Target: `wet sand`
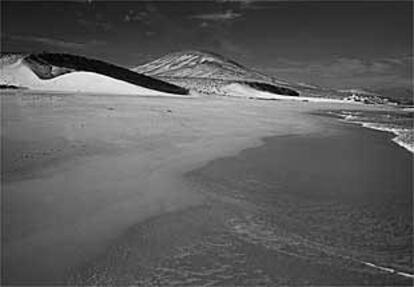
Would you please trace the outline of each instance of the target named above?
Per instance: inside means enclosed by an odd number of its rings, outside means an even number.
[[[291,135],[266,138],[262,146],[245,150],[234,156],[215,160],[186,174],[187,181],[192,183],[192,190],[205,195],[208,200],[198,206],[159,216],[131,228],[113,243],[109,250],[81,268],[71,281],[80,284],[142,284],[146,286],[205,286],[227,286],[322,285],[411,285],[413,280],[405,275],[413,274],[412,255],[412,154],[390,141],[391,135],[341,123],[322,120],[323,131],[305,135]],[[373,264],[379,267],[391,268],[405,274],[397,274],[374,268]]]
[[[407,222],[408,201],[407,156],[402,149],[389,143],[386,134],[370,131],[366,137],[345,126],[330,119],[309,115],[310,111],[344,107],[332,104],[271,102],[225,99],[120,97],[89,95],[46,95],[18,93],[2,95],[2,281],[7,284],[110,284],[179,285],[224,284],[248,285],[290,282],[308,283],[323,282],[347,282],[406,283],[405,278],[379,272],[343,258],[338,260],[338,255],[393,264],[400,268],[407,268],[407,234],[412,228]],[[385,252],[378,242],[385,238],[397,252]],[[380,231],[360,231],[368,226],[374,228],[382,223]],[[314,167],[314,160],[324,166],[319,174]],[[374,239],[367,247],[360,242],[367,238]],[[368,153],[366,160],[361,161],[364,147]],[[323,272],[327,261],[332,271]],[[359,221],[361,209],[368,214]],[[359,228],[354,236],[348,230],[352,228]],[[346,175],[346,181],[337,177],[339,173]],[[353,145],[339,145],[345,139]],[[336,144],[342,149],[335,157]],[[330,157],[324,157],[325,149],[330,151]],[[334,159],[345,162],[341,168]],[[322,257],[321,262],[314,262],[314,257]],[[362,180],[369,188],[360,188]],[[237,156],[211,161],[218,157]],[[348,214],[357,216],[352,222]],[[383,175],[392,174],[390,181]],[[383,206],[387,199],[391,207]],[[276,136],[263,141],[262,137]],[[325,171],[331,180],[323,177]],[[308,157],[320,154],[321,158]],[[258,147],[241,152],[248,147]],[[384,168],[372,168],[383,164]]]
[[[304,257],[313,262],[323,262],[339,268],[340,274],[348,272],[362,261],[404,272],[413,275],[412,216],[413,201],[412,184],[412,153],[391,142],[392,135],[340,124],[332,124],[330,128],[335,129],[337,133],[326,136],[322,133],[294,136],[280,136],[266,139],[264,146],[243,151],[236,157],[217,160],[203,168],[189,174],[209,186],[208,191],[216,191],[215,183],[219,183],[219,192],[253,205],[260,219],[243,221],[236,223],[242,225],[248,237],[258,243],[272,249],[291,252],[293,256]],[[342,284],[339,274],[337,280],[329,281],[310,281],[314,284]],[[275,244],[271,235],[273,229],[276,234],[284,232]],[[300,274],[306,278],[324,274],[320,269],[318,273]],[[367,280],[372,284],[379,284],[387,281]],[[363,284],[364,281],[349,281],[353,284]],[[298,278],[297,272],[292,272],[292,278]],[[402,284],[408,280],[400,277]],[[299,285],[304,282],[293,281]]]

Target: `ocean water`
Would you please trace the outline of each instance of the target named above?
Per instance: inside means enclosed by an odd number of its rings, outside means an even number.
[[[396,111],[354,111],[350,110],[336,111],[329,112],[330,114],[338,117],[347,122],[358,124],[371,129],[393,133],[395,136],[392,140],[396,143],[414,154],[414,110],[406,110]]]
[[[413,258],[412,187],[412,154],[392,143],[388,134],[335,121],[329,121],[326,128],[336,132],[305,135],[291,135],[266,138],[262,146],[245,150],[235,156],[215,160],[203,167],[190,172],[184,176],[194,192],[205,195],[206,203],[157,217],[135,226],[113,243],[108,252],[74,272],[69,281],[74,285],[200,286],[249,286],[306,285],[391,286],[412,285],[414,276]]]

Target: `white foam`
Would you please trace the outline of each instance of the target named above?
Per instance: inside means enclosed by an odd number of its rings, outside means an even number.
[[[359,124],[366,128],[381,131],[392,133],[397,136],[393,138],[392,141],[397,144],[409,151],[409,152],[414,153],[414,130],[409,128],[392,127],[389,125],[381,123],[365,122],[361,121],[359,117],[354,115],[357,113],[344,112],[337,114],[343,118],[343,121]],[[408,141],[407,138],[412,138]]]
[[[307,240],[305,238],[297,236],[290,236],[286,234],[279,234],[274,230],[266,228],[260,224],[252,221],[246,222],[233,218],[228,221],[229,227],[243,240],[255,244],[261,244],[266,247],[288,255],[305,258],[307,255],[294,252],[285,251],[284,246],[289,245],[293,245],[298,246],[302,245],[312,249],[318,250],[328,255],[365,265],[372,268],[397,275],[410,278],[414,278],[414,275],[409,273],[404,272],[388,267],[382,266],[369,262],[364,261],[345,255],[338,253],[331,247]]]
[[[401,276],[410,278],[414,278],[414,275],[409,273],[404,272],[395,270],[395,269],[378,265],[377,265],[373,263],[363,261],[359,261],[362,263],[367,266],[383,271],[390,273],[396,274]]]
[[[402,147],[406,149],[412,153],[414,153],[414,143],[407,143],[400,141],[397,139],[399,137],[395,138],[394,137],[393,141]]]
[[[381,131],[390,132],[396,135],[392,140],[394,142],[406,149],[412,153],[414,153],[414,142],[408,142],[405,140],[407,136],[409,136],[412,132],[413,134],[413,130],[406,128],[399,128],[391,127],[381,124],[374,123],[368,122],[359,122],[362,126],[368,128]]]

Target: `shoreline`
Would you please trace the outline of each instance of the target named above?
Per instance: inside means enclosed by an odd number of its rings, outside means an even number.
[[[311,272],[314,284],[321,285],[343,282],[354,285],[363,282],[370,282],[375,285],[409,285],[408,278],[414,278],[407,270],[378,263],[368,257],[369,251],[359,254],[355,251],[348,254],[343,252],[348,250],[302,236],[280,228],[285,225],[282,219],[271,219],[278,223],[275,227],[261,221],[256,222],[255,218],[268,217],[262,213],[264,207],[249,199],[273,184],[260,179],[254,179],[256,175],[249,169],[243,171],[243,166],[252,165],[256,157],[260,167],[264,153],[268,153],[272,145],[279,145],[279,142],[289,142],[288,146],[312,140],[325,141],[326,137],[317,133],[307,135],[284,135],[263,137],[261,145],[244,149],[238,153],[214,159],[202,166],[185,173],[184,178],[193,190],[209,198],[210,202],[158,216],[142,223],[138,223],[130,228],[112,244],[110,249],[81,268],[73,282],[80,284],[105,284],[113,281],[123,285],[129,276],[134,276],[130,271],[130,265],[140,261],[137,268],[157,269],[157,282],[175,282],[180,285],[192,279],[205,284],[215,282],[214,270],[204,266],[204,262],[217,260],[218,270],[225,269],[226,264],[220,261],[234,253],[252,252],[248,248],[259,248],[251,256],[262,248],[266,249],[268,260],[275,260],[269,268],[257,262],[263,269],[281,269],[292,277],[291,284],[301,284],[293,278],[307,278],[306,272]],[[341,127],[345,130],[373,135],[390,149],[395,150],[388,141],[389,136],[357,126],[349,126],[339,122],[330,122],[331,129],[337,130]],[[288,262],[294,266],[303,266],[304,276],[278,265]],[[165,249],[166,255],[161,255],[162,261],[152,267],[152,253],[157,254]],[[150,284],[156,275],[147,274],[137,278],[143,284]],[[192,256],[202,256],[193,267],[187,267],[186,258],[191,261]],[[276,209],[286,203],[286,195],[276,199],[281,202],[271,208]],[[132,250],[125,264],[121,250]],[[161,262],[170,262],[172,258],[177,258],[173,266],[165,265]],[[330,132],[328,138],[342,136],[335,132]],[[237,250],[228,251],[231,245],[239,246]],[[237,274],[239,270],[224,273],[231,278],[233,272]],[[254,280],[266,280],[264,274]],[[163,237],[151,235],[162,231]],[[201,273],[204,281],[196,280]],[[169,238],[175,238],[171,248]],[[228,254],[221,258],[217,250],[224,254]],[[325,271],[329,274],[326,278],[322,275]],[[262,171],[278,170],[266,168]],[[303,252],[307,249],[311,250],[309,254]],[[314,252],[321,254],[314,258]],[[259,169],[258,174],[266,174]],[[265,282],[270,285],[276,281]],[[329,261],[329,268],[324,265]],[[265,197],[272,201],[273,197]],[[398,151],[399,155],[406,152]],[[301,249],[295,250],[295,245]],[[288,157],[292,153],[287,151]],[[300,165],[300,161],[293,161]],[[258,283],[262,281],[248,281]]]
[[[390,133],[394,135],[394,136],[391,141],[402,147],[411,153],[414,154],[414,144],[412,144],[410,145],[405,143],[399,139],[401,135],[401,131],[400,131],[396,129],[388,128],[390,129],[378,127],[374,124],[376,123],[362,123],[362,122],[358,124],[360,124],[365,128],[376,130],[378,131]]]
[[[347,124],[356,125],[360,126],[367,129],[374,130],[380,132],[384,132],[389,134],[393,136],[391,141],[400,146],[409,152],[414,154],[414,143],[407,144],[402,138],[408,133],[412,133],[413,129],[401,127],[386,127],[377,122],[372,121],[354,120],[355,116],[351,115],[340,115],[335,113],[338,111],[349,111],[344,109],[345,110],[321,110],[318,112],[310,112],[311,115],[314,115],[330,117]],[[400,112],[391,109],[390,111],[395,112]],[[381,109],[377,111],[382,111]],[[404,109],[401,111],[404,112]]]
[[[7,282],[18,282],[59,283],[62,275],[68,267],[84,262],[106,250],[107,246],[128,227],[151,217],[205,203],[205,199],[194,193],[181,181],[180,174],[201,167],[218,158],[235,155],[248,148],[261,146],[266,136],[308,134],[321,131],[324,120],[309,117],[305,112],[319,109],[329,104],[248,101],[236,99],[196,98],[181,98],[117,97],[80,95],[55,97],[25,94],[21,96],[2,96],[2,141],[9,139],[13,144],[2,145],[2,155],[6,155],[4,168],[12,170],[17,176],[12,182],[2,181],[2,205],[3,217],[10,223],[4,230],[3,244],[6,252],[3,256]],[[20,169],[33,163],[33,168],[27,176]],[[36,265],[29,264],[28,257],[35,261]],[[19,157],[22,153],[30,156]]]
[[[290,159],[289,155],[293,154],[288,150],[293,149],[290,145],[299,145],[302,146],[299,141],[307,142],[314,138],[322,142],[330,138],[343,138],[339,135],[334,133],[327,136],[325,135],[298,135],[292,136],[292,141],[288,135],[288,137],[278,136],[272,136],[263,138],[264,144],[259,147],[249,148],[244,150],[236,156],[232,156],[214,160],[201,169],[195,170],[190,173],[192,177],[196,176],[195,182],[201,180],[202,184],[200,185],[206,185],[206,191],[208,194],[209,190],[220,190],[212,192],[215,193],[226,189],[230,190],[234,189],[234,191],[226,193],[227,196],[241,202],[250,200],[250,197],[255,197],[255,195],[248,195],[258,193],[258,190],[263,189],[265,190],[272,187],[267,187],[266,185],[272,186],[273,183],[266,183],[266,181],[262,179],[254,179],[256,175],[252,174],[253,170],[248,169],[244,170],[244,165],[253,165],[249,162],[256,160],[261,162],[257,166],[267,163],[263,163],[264,157],[260,157],[260,154],[269,153],[271,149],[271,145],[278,146],[284,146],[279,142],[283,141],[290,142],[290,144],[285,146],[286,151],[280,149],[276,154],[283,157],[289,158],[289,162],[288,165],[293,166],[297,164],[300,167],[293,167],[294,172],[291,172],[299,177],[300,175],[297,170],[301,171],[306,170],[305,175],[309,170],[312,175],[316,171],[312,171],[310,166],[306,168],[300,166],[304,163],[301,161],[302,157],[298,157]],[[372,270],[382,271],[377,275],[389,273],[391,275],[396,275],[402,278],[414,278],[412,266],[410,267],[405,266],[403,267],[398,267],[397,260],[394,262],[377,262],[373,259],[370,260],[366,257],[369,252],[368,250],[366,255],[357,253],[348,255],[341,253],[343,252],[342,248],[329,247],[323,251],[343,261],[344,273],[347,265],[351,262],[358,265],[364,265],[368,267]],[[407,172],[407,166],[410,166],[409,161],[410,163],[409,157],[407,157],[407,150],[399,150],[397,151],[394,145],[390,140],[392,137],[389,133],[385,134],[377,130],[367,129],[365,127],[345,124],[344,122],[339,121],[332,123],[332,128],[337,129],[333,126],[341,126],[346,130],[352,130],[357,131],[362,134],[371,134],[375,136],[372,138],[378,138],[378,140],[375,139],[371,142],[374,143],[378,141],[378,146],[373,153],[380,157],[382,156],[379,151],[385,149],[391,150],[393,154],[396,150],[399,158],[405,158],[406,163],[408,162],[403,172],[405,174],[405,178],[411,182],[408,184],[412,186],[412,179],[410,179],[412,170]],[[264,227],[255,226],[259,223],[247,222],[243,222],[244,218],[241,222],[236,220],[235,230],[241,234],[242,238],[247,238],[255,244],[260,243],[267,247],[275,243],[275,247],[276,252],[286,253],[284,251],[279,249],[279,236],[277,228],[274,235],[268,228],[268,224]],[[293,240],[293,246],[302,244],[309,247],[318,249],[323,247],[320,243],[314,242],[309,238],[303,241],[295,242],[296,239],[287,239],[287,241]],[[329,168],[342,170],[339,165],[334,166],[328,165],[327,168],[324,164],[326,160],[323,159],[321,164],[319,161],[318,166],[320,167],[324,166],[323,170],[329,169]],[[296,184],[289,179],[290,184],[286,183],[289,188],[285,191],[293,192],[297,197],[295,188]],[[257,172],[257,175],[265,174],[266,171],[275,170],[281,170],[276,163],[276,167],[263,169],[263,172]],[[228,172],[228,177],[236,176],[236,179],[229,180],[221,176],[220,172]],[[410,195],[410,187],[399,191],[405,192],[405,196]],[[312,187],[312,185],[303,183],[302,189],[305,190]],[[410,221],[411,208],[409,208],[405,219]],[[308,153],[304,152],[304,157],[309,156],[309,160],[314,158],[315,156]],[[228,186],[227,188],[221,187],[213,187],[216,185],[212,182],[217,182],[219,185]],[[243,190],[245,188],[247,193],[239,194],[239,189]],[[385,196],[385,204],[388,204],[387,196],[383,195],[377,195],[380,197]],[[279,196],[278,201],[286,199],[283,197],[290,195],[282,195],[284,196]],[[293,256],[299,256],[291,251],[290,251],[285,254],[289,254]],[[279,202],[276,206],[272,206],[272,209],[276,209],[281,206]],[[412,204],[412,195],[411,198],[407,200],[407,204]],[[360,165],[369,165],[369,162],[363,161]],[[250,178],[245,179],[239,176],[244,174]],[[284,185],[275,184],[275,189],[279,186],[283,187]],[[342,147],[338,152],[345,151],[347,150]],[[333,156],[332,152],[328,152],[328,157]],[[410,284],[408,281],[400,281],[397,285],[403,282]],[[211,187],[205,180],[207,180],[212,183]],[[256,183],[250,188],[250,182]],[[239,181],[245,181],[247,182],[238,184]],[[410,252],[405,255],[410,257],[411,252]],[[360,139],[361,142],[365,142],[365,139]],[[360,181],[361,184],[365,185],[364,181]],[[381,188],[382,183],[376,186]],[[335,226],[338,228],[342,225],[339,224]],[[329,180],[329,174],[325,179]],[[315,153],[319,154],[322,151],[318,151]],[[359,152],[361,157],[364,153]],[[383,161],[388,162],[384,159],[379,161],[379,162]],[[300,150],[305,149],[304,145]],[[401,196],[400,200],[405,201]],[[336,162],[340,165],[340,160]],[[375,168],[375,163],[373,163],[373,168]],[[348,170],[352,170],[348,168],[342,171]],[[232,172],[233,168],[237,172]],[[382,190],[387,190],[383,186]],[[382,260],[381,255],[378,260]],[[409,258],[407,262],[412,262]],[[360,272],[364,272],[362,267]],[[381,280],[375,284],[380,284]],[[293,169],[290,166],[288,170]],[[400,181],[396,179],[395,183]],[[375,281],[366,281],[370,283]],[[339,140],[331,140],[334,142]],[[356,151],[353,147],[352,151]],[[312,162],[316,162],[315,160],[311,160]],[[296,182],[301,178],[297,178]],[[344,184],[346,184],[346,180],[344,180]],[[298,188],[298,192],[302,191]],[[217,197],[221,197],[218,193]],[[360,205],[359,201],[356,205]],[[306,221],[306,217],[302,218]],[[310,222],[309,226],[313,226]],[[326,231],[330,231],[328,227]],[[261,210],[263,207],[259,206]],[[297,213],[296,208],[294,212]],[[393,252],[389,254],[392,256]],[[378,204],[373,202],[374,205]],[[379,144],[380,141],[383,144]],[[329,146],[333,146],[331,143]],[[352,150],[348,150],[349,153]],[[384,173],[390,175],[390,173]],[[234,187],[232,186],[234,181]],[[287,202],[286,205],[290,205]],[[308,215],[312,217],[312,214]],[[365,227],[369,229],[369,226]],[[369,273],[371,271],[365,271]],[[333,282],[328,284],[334,284]],[[270,177],[271,179],[274,175]],[[361,215],[363,214],[361,210]],[[387,244],[392,244],[391,242]],[[383,145],[383,147],[379,146]],[[263,215],[259,215],[264,217]],[[352,283],[355,284],[359,283]]]

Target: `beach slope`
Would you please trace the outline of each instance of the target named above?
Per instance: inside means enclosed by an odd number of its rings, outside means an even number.
[[[306,135],[334,136],[340,132],[339,128],[326,128],[333,119],[309,115],[309,112],[322,109],[365,108],[360,105],[345,106],[332,103],[309,103],[282,101],[262,101],[215,98],[176,98],[70,94],[50,94],[19,91],[1,93],[2,187],[2,282],[7,285],[118,284],[145,284],[153,272],[160,274],[158,268],[164,268],[167,283],[168,266],[158,266],[158,262],[167,262],[175,256],[182,256],[186,250],[197,250],[203,240],[219,249],[212,249],[211,259],[232,254],[241,258],[227,257],[225,264],[243,264],[241,271],[249,266],[243,258],[267,253],[262,245],[250,248],[254,241],[241,241],[234,237],[204,237],[213,234],[229,235],[237,226],[237,220],[247,215],[245,210],[255,210],[250,216],[257,216],[257,209],[245,209],[256,202],[239,203],[232,196],[208,191],[208,179],[203,188],[193,184],[183,175],[221,157],[237,155],[241,150],[262,145],[264,137]],[[264,267],[249,270],[264,280],[270,280],[267,275],[270,271]],[[173,267],[186,275],[185,280],[192,280],[199,275],[186,272],[186,264]],[[228,281],[210,272],[208,279],[224,284],[249,282]],[[235,246],[220,255],[220,245],[227,246],[234,238]],[[380,271],[373,271],[373,275],[356,277],[369,280]],[[381,274],[392,278],[383,282],[400,282],[391,275]],[[221,187],[214,176],[211,182]],[[287,257],[286,262],[296,263]]]

